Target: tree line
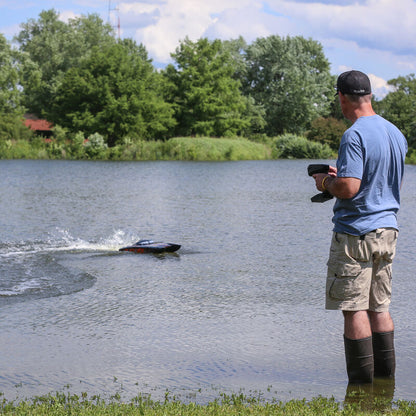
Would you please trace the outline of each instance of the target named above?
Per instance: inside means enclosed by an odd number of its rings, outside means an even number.
[[[160,70],[154,66],[144,46],[131,39],[116,39],[112,27],[94,14],[71,19],[67,23],[60,21],[57,11],[51,9],[40,13],[39,17],[22,24],[20,32],[11,43],[0,33],[0,143],[17,139],[30,139],[30,131],[21,123],[24,113],[32,113],[53,123],[68,140],[80,141],[98,134],[109,148],[128,142],[147,141],[165,141],[174,137],[204,136],[209,137],[245,137],[254,141],[286,134],[301,135],[336,150],[341,136],[347,125],[334,98],[335,77],[330,74],[330,65],[319,42],[301,37],[281,37],[274,35],[247,44],[242,37],[228,41],[201,39],[195,41],[185,38],[171,55],[173,63]],[[416,148],[416,78],[414,74],[388,81],[394,90],[381,100],[374,101],[377,112],[398,125],[406,136],[410,146]]]

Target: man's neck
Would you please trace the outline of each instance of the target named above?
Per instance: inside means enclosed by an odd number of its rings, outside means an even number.
[[[366,105],[361,105],[353,110],[349,119],[352,123],[355,123],[355,121],[362,117],[374,116],[376,114],[371,105],[372,104],[364,104]]]

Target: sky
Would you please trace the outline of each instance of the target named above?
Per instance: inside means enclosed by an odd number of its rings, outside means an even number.
[[[41,10],[55,9],[63,21],[79,16],[95,13],[115,28],[116,35],[131,38],[144,45],[155,65],[159,67],[171,62],[171,55],[185,37],[195,41],[203,37],[226,40],[242,36],[249,45],[257,38],[273,35],[286,36],[301,36],[319,41],[331,66],[331,73],[337,75],[349,69],[356,69],[368,73],[376,98],[382,98],[389,90],[387,81],[398,77],[416,73],[416,0],[199,0],[16,0],[0,0],[0,32],[10,40],[20,31],[20,24],[39,17]]]

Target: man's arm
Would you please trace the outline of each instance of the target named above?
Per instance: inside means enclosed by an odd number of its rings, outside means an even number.
[[[361,180],[356,178],[348,177],[347,178],[341,177],[336,177],[326,174],[314,174],[313,176],[316,182],[316,188],[322,192],[327,191],[337,198],[344,199],[349,199],[354,197],[358,192],[360,188],[361,184]]]

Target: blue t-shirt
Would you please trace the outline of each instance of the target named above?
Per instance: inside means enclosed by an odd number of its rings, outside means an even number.
[[[359,118],[344,134],[341,140],[337,163],[337,176],[357,178],[361,180],[361,185],[357,194],[351,199],[337,199],[335,203],[333,220],[335,232],[346,233],[354,235],[363,235],[378,228],[390,227],[397,228],[397,215],[400,205],[400,188],[403,176],[405,156],[408,148],[406,139],[397,127],[378,115]]]

